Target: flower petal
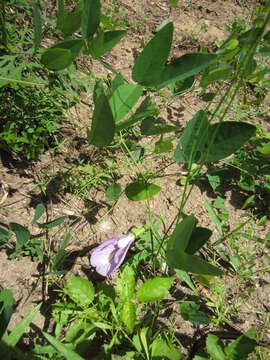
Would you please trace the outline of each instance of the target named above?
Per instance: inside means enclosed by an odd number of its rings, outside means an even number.
[[[96,272],[105,277],[109,275],[121,265],[126,255],[129,248],[135,239],[133,235],[129,234],[127,235],[115,237],[106,241],[100,245],[95,249],[91,255],[90,260],[91,265],[96,268]]]

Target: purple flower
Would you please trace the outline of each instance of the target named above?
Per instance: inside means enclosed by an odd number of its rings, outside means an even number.
[[[94,249],[93,253],[91,254],[90,261],[91,265],[96,268],[96,272],[105,277],[108,276],[122,264],[127,253],[129,248],[134,241],[135,240],[135,236],[131,234],[115,237],[114,237],[106,241]]]

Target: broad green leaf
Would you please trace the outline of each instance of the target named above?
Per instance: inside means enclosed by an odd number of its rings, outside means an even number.
[[[88,39],[89,37],[95,33],[99,25],[101,16],[101,9],[100,0],[84,0],[84,6],[82,14],[82,21],[81,23],[82,35],[84,39]]]
[[[125,193],[128,198],[133,201],[140,201],[150,199],[158,193],[160,192],[161,188],[161,187],[155,184],[139,182],[135,182],[128,185],[127,186],[125,190]]]
[[[175,83],[177,81],[183,80],[197,74],[206,68],[212,63],[216,60],[217,56],[213,54],[193,53],[191,54],[186,54],[177,59],[173,62],[166,66],[157,82],[157,88],[160,89],[166,86],[171,83]]]
[[[193,255],[194,254],[208,241],[212,234],[212,231],[206,228],[200,227],[195,227],[193,230],[191,235],[187,246],[185,250],[187,254]]]
[[[39,228],[44,229],[50,229],[60,225],[63,224],[66,218],[66,216],[63,216],[58,218],[45,223],[40,224],[40,223],[37,224]]]
[[[180,141],[175,150],[174,155],[174,159],[178,162],[183,162],[188,163],[192,155],[193,162],[197,162],[201,157],[203,149],[202,145],[207,134],[207,129],[209,125],[206,113],[200,109],[188,123],[183,132],[181,136]]]
[[[136,60],[133,68],[132,75],[133,80],[138,83],[142,85],[149,86],[155,86],[158,82],[160,78],[162,72],[169,55],[171,47],[173,35],[173,22],[169,22],[164,26],[162,27],[148,43],[143,50]]]
[[[56,348],[59,353],[63,355],[65,359],[70,360],[84,360],[81,356],[76,353],[69,347],[62,343],[52,336],[44,332],[43,333],[44,337]]]
[[[110,145],[114,137],[115,124],[112,112],[107,98],[103,90],[99,88],[99,94],[95,100],[95,107],[93,115],[91,127],[91,131],[88,130],[87,133],[88,139],[90,143],[98,147],[104,147]]]
[[[25,245],[29,242],[30,238],[30,234],[29,230],[25,227],[19,224],[15,223],[10,223],[9,225],[11,230],[15,233],[16,237],[17,244],[19,248],[23,247]]]
[[[102,52],[100,56],[111,50],[126,34],[126,30],[113,30],[115,31],[110,31],[104,32],[104,41],[103,48]]]
[[[106,199],[109,201],[115,201],[120,197],[121,193],[121,185],[116,183],[111,185],[110,185],[106,191]]]
[[[157,123],[155,122],[155,118],[151,117],[148,117],[142,121],[141,127],[141,131],[142,135],[150,136],[155,135],[160,135],[171,132],[175,132],[176,131],[180,129],[176,126],[163,124]]]
[[[159,111],[156,104],[151,100],[149,96],[147,96],[143,101],[139,107],[137,109],[134,115],[133,115],[127,120],[118,124],[116,130],[119,131],[127,128],[135,124],[145,118],[153,116],[158,115]]]
[[[89,48],[89,52],[94,59],[98,59],[101,55],[103,50],[104,42],[104,32],[101,30],[93,39],[91,43]]]
[[[91,304],[94,298],[94,289],[93,284],[89,281],[85,279],[75,276],[70,276],[68,277],[67,290],[68,294],[73,301],[79,305],[85,307]]]
[[[57,28],[59,28],[59,26],[63,20],[65,14],[64,1],[65,0],[58,0],[58,4],[57,17]]]
[[[93,95],[93,99],[94,103],[96,103],[98,98],[103,95],[105,91],[104,90],[103,81],[101,80],[97,80],[94,87]]]
[[[152,349],[151,353],[152,355],[151,359],[154,360],[166,359],[173,360],[178,360],[182,359],[181,352],[175,348],[172,344],[168,344],[167,341],[164,340],[160,338],[156,338],[153,342],[152,345]]]
[[[174,279],[174,277],[155,277],[154,279],[150,279],[145,281],[139,288],[136,296],[139,302],[143,303],[147,303],[156,301],[161,300],[168,294],[169,290],[173,283]]]
[[[225,360],[226,358],[226,356],[224,352],[224,347],[222,343],[218,337],[212,334],[208,334],[206,341],[206,347],[209,354],[213,360]]]
[[[223,232],[222,225],[219,219],[210,203],[209,203],[207,199],[204,199],[204,203],[207,210],[212,220],[216,227],[216,228],[221,236],[223,235]]]
[[[75,11],[71,12],[65,12],[61,19],[60,17],[57,26],[58,29],[62,31],[64,35],[71,35],[79,29],[81,24],[81,20],[82,12],[80,11]]]
[[[39,7],[38,2],[35,1],[33,5],[33,11],[34,29],[34,50],[36,53],[38,49],[39,49],[41,41],[42,33],[41,19]]]
[[[170,267],[178,269],[196,274],[202,274],[214,276],[220,276],[224,273],[221,270],[202,259],[198,256],[190,255],[179,249],[175,248],[174,250],[168,249],[166,255],[167,263]]]
[[[218,68],[211,70],[202,76],[201,82],[200,83],[202,87],[207,87],[208,85],[217,81],[230,79],[232,77],[233,71],[232,67],[230,65],[226,64],[224,65],[218,67]]]
[[[40,310],[41,304],[40,304],[35,307],[25,316],[23,318],[15,327],[11,332],[9,335],[4,337],[4,340],[7,345],[11,347],[15,347],[15,346],[26,331],[26,330],[29,326],[34,318]]]
[[[242,147],[251,137],[255,135],[256,131],[256,126],[243,122],[230,121],[226,121],[226,122],[214,124],[209,127],[207,138],[207,142],[204,144],[205,150],[208,150],[205,161],[206,163],[218,161],[225,158],[234,153]],[[217,134],[212,145],[209,149],[211,139],[216,132]]]
[[[121,273],[117,280],[116,288],[116,292],[122,302],[126,301],[127,300],[131,300],[135,292],[135,288],[136,284],[135,274],[133,270],[130,266],[125,266],[124,270]]]
[[[34,218],[32,224],[33,225],[35,225],[37,222],[45,212],[46,210],[45,206],[41,203],[40,203],[36,206],[35,211]]]
[[[211,321],[211,317],[207,314],[204,312],[200,310],[200,305],[195,303],[194,301],[183,301],[180,305],[180,313],[184,320],[189,321],[197,325],[205,324],[209,324]]]
[[[123,118],[133,107],[139,99],[143,91],[143,87],[130,84],[124,84],[117,87],[117,88],[113,93],[109,101],[113,116],[116,124],[120,122]]]
[[[117,73],[112,82],[110,88],[112,94],[120,85],[124,85],[125,83],[125,82],[121,73]]]
[[[195,80],[195,76],[194,75],[192,76],[187,78],[183,80],[178,81],[174,83],[169,84],[169,86],[172,92],[172,95],[175,96],[179,95],[185,92],[193,86]]]
[[[249,354],[254,351],[254,350],[256,346],[255,333],[255,329],[253,326],[252,328],[232,342],[229,346],[225,348],[226,355],[231,359],[229,360],[242,360],[247,359]]]
[[[123,305],[123,307],[121,313],[121,318],[127,329],[129,333],[132,333],[135,325],[136,317],[136,310],[135,306],[133,302],[129,300],[126,300]]]
[[[173,144],[171,140],[159,140],[159,141],[155,143],[155,145],[154,152],[158,154],[166,153],[170,152],[173,148]]]
[[[58,43],[53,46],[49,49],[44,52],[41,58],[41,62],[50,70],[61,70],[67,67],[72,64],[72,63],[78,55],[84,43],[82,40],[75,40],[66,40]]]
[[[64,69],[70,65],[71,51],[67,49],[65,49],[51,48],[43,53],[41,60],[42,64],[45,65],[48,69],[57,71],[60,70]]]
[[[13,305],[14,301],[12,292],[8,289],[5,289],[0,292],[0,341],[3,335],[4,335],[9,323],[11,317],[13,312]]]
[[[168,242],[167,246],[167,250],[171,250],[178,249],[184,251],[186,251],[185,250],[187,246],[194,227],[195,225],[195,219],[193,215],[191,215],[186,217],[180,222],[182,223],[177,224]]]

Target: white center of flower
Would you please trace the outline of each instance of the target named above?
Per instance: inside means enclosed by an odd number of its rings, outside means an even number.
[[[119,240],[117,244],[119,248],[124,248],[131,242],[135,239],[133,235],[130,234],[128,235],[123,238]]]

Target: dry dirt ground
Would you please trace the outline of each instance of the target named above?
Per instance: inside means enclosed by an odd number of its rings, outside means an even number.
[[[66,141],[60,153],[56,154],[49,151],[41,157],[40,161],[30,166],[25,166],[20,163],[11,163],[2,155],[0,166],[0,178],[2,186],[0,212],[0,223],[5,224],[13,221],[29,227],[35,233],[31,225],[35,206],[41,199],[46,205],[49,218],[54,218],[60,215],[68,215],[69,219],[62,230],[70,229],[72,236],[68,250],[73,251],[101,242],[111,236],[125,233],[133,226],[141,226],[147,222],[147,207],[145,203],[134,203],[128,200],[123,193],[109,215],[104,188],[100,187],[90,189],[87,198],[83,200],[67,191],[58,190],[54,183],[45,196],[40,194],[41,184],[50,177],[55,179],[63,169],[67,169],[71,162],[75,167],[82,158],[88,158],[95,166],[101,156],[87,144],[85,128],[90,126],[92,108],[80,103],[68,113],[62,131]],[[241,15],[248,19],[249,9],[245,1],[219,0],[196,1],[180,0],[178,6],[170,12],[169,1],[119,1],[119,7],[110,10],[116,16],[129,23],[130,27],[127,35],[104,60],[130,80],[134,58],[161,22],[169,17],[174,21],[174,41],[171,56],[177,57],[187,52],[196,51],[203,45],[213,50],[219,42],[227,36],[223,27]],[[16,310],[12,320],[11,327],[32,308],[33,304],[41,300],[43,295],[39,267],[27,257],[17,260],[10,260],[3,249],[0,253],[0,285],[12,290],[16,301]],[[141,166],[159,172],[160,177],[155,180],[162,188],[162,192],[150,201],[153,221],[161,215],[165,215],[165,223],[169,224],[177,212],[177,204],[174,200],[184,189],[176,183],[185,169],[171,161],[169,156],[155,158],[150,156]],[[250,297],[242,299],[243,306],[238,310],[245,313],[243,322],[235,324],[241,330],[247,330],[251,325],[255,325],[259,331],[263,326],[264,313],[269,312],[270,278],[254,281],[254,291]],[[203,104],[196,92],[175,100],[168,106],[163,106],[161,117],[165,119],[172,119],[183,126]],[[211,228],[213,232],[213,240],[217,239],[218,235],[203,203],[204,197],[211,202],[214,196],[209,189],[195,187],[185,209],[185,213],[195,215],[200,225]],[[239,223],[243,201],[241,194],[235,192],[229,187],[224,194],[226,206],[230,215],[230,228],[232,229]],[[175,325],[181,341],[187,347],[191,347],[197,335],[193,327],[178,317]],[[118,181],[123,187],[134,178],[137,169],[128,164],[123,154],[117,161],[121,174]],[[74,273],[83,275],[82,265],[89,266],[88,255],[77,259],[73,267]],[[104,76],[109,72],[97,61],[90,65],[96,77]],[[224,291],[233,287],[237,295],[242,291],[241,284],[233,284],[229,276],[224,285]],[[41,329],[46,321],[46,312],[34,320]],[[153,149],[153,138],[144,140],[146,152]],[[84,102],[91,103],[91,94],[83,94]],[[265,332],[264,339],[270,341],[270,332]],[[160,105],[164,104],[162,97],[156,99]],[[53,242],[58,240],[57,234],[51,238]],[[183,287],[182,292],[188,294],[188,290]],[[76,224],[70,225],[74,219],[78,220]],[[105,7],[109,7],[110,1],[106,1]],[[270,124],[262,124],[267,128]]]

